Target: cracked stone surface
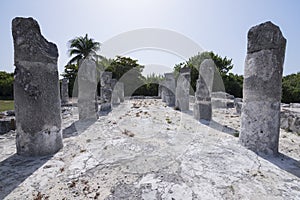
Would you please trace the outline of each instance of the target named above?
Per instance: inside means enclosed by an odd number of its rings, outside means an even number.
[[[299,159],[300,152],[299,143],[300,139],[297,135],[281,130],[280,143],[279,149],[281,153],[280,157],[275,157],[259,155],[239,145],[237,136],[240,126],[240,117],[235,113],[235,109],[213,109],[213,121],[201,123],[193,119],[193,111],[179,112],[167,106],[159,99],[128,100],[116,107],[106,116],[101,116],[97,121],[78,121],[78,113],[77,108],[65,107],[63,111],[63,124],[64,148],[54,155],[40,158],[26,158],[16,155],[15,142],[15,133],[12,131],[0,137],[0,199],[66,199],[91,199],[116,200],[123,199],[138,200],[143,199],[147,200],[166,199],[172,200],[215,199],[300,199],[300,168]]]

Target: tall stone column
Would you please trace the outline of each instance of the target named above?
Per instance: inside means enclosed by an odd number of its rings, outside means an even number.
[[[14,95],[16,126],[16,142],[17,154],[25,156],[40,156],[49,155],[57,152],[63,147],[61,125],[61,116],[58,69],[57,65],[58,51],[56,45],[46,40],[41,34],[40,28],[37,22],[31,18],[22,18],[18,17],[12,20],[12,31],[14,46],[15,78],[14,83]]]
[[[158,98],[161,98],[162,87],[159,83],[158,88],[158,96],[157,94]]]
[[[182,68],[180,71],[180,72],[179,76],[177,80],[176,91],[176,101],[175,105],[179,110],[184,111],[189,110],[189,98],[190,80],[190,68]]]
[[[278,152],[279,135],[280,127],[280,112],[282,76],[285,53],[286,41],[281,32],[279,27],[269,22],[267,22],[251,28],[248,33],[248,38],[247,53],[244,72],[243,95],[243,102],[241,118],[241,129],[239,141],[245,147],[254,151],[269,154],[277,154]]]
[[[111,106],[112,90],[111,86],[112,74],[111,72],[103,72],[101,76],[101,106],[100,110],[103,111],[109,111],[111,110]]]
[[[211,59],[206,59],[201,63],[199,71],[199,77],[197,81],[195,96],[195,102],[193,111],[194,117],[197,120],[211,120],[212,118],[211,94],[213,85],[215,70],[215,65],[213,60]]]
[[[169,107],[175,106],[175,96],[176,90],[175,92],[176,85],[175,78],[173,73],[165,73],[165,84],[164,93],[165,99],[167,106],[171,106]]]
[[[91,119],[96,120],[98,117],[98,113],[97,92],[97,83],[96,62],[91,59],[85,59],[83,60],[82,60],[79,66],[78,75],[78,106],[79,118],[80,120]]]
[[[68,87],[69,81],[67,78],[63,78],[65,79],[62,79],[61,84],[61,104],[63,105],[68,103],[69,101]]]
[[[119,95],[117,96],[119,96],[121,104],[123,101],[124,103],[125,98],[124,91],[124,83],[122,82],[118,82],[117,86],[118,84],[118,87],[119,91],[118,89]]]
[[[120,103],[118,93],[118,89],[117,82],[119,82],[115,79],[111,79],[111,86],[112,92],[111,103],[112,105],[116,105]]]

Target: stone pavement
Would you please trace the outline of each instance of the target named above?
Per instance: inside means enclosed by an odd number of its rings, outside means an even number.
[[[78,112],[76,107],[63,109],[64,148],[52,156],[37,158],[27,158],[16,155],[14,131],[0,137],[0,199],[131,199],[143,199],[147,200],[156,199],[182,200],[199,199],[300,199],[300,165],[298,161],[300,156],[299,136],[281,130],[279,150],[282,154],[278,157],[270,157],[260,156],[239,145],[237,136],[240,124],[240,117],[236,114],[234,109],[213,109],[213,121],[209,123],[205,122],[201,123],[193,119],[193,111],[188,111],[183,113],[166,106],[161,100],[152,99],[134,100],[125,101],[106,116],[102,116],[96,121],[88,121],[78,122]]]

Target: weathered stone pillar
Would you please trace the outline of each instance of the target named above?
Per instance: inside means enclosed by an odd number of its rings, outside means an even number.
[[[158,98],[161,98],[162,87],[159,83],[158,90]]]
[[[118,81],[115,79],[111,79],[111,86],[112,92],[111,103],[112,105],[116,105],[120,103],[118,95],[118,90],[117,92],[118,88],[117,83]]]
[[[278,150],[280,122],[281,85],[284,59],[285,53],[286,41],[281,32],[279,27],[269,22],[267,22],[251,28],[248,33],[248,38],[247,53],[244,72],[243,95],[243,102],[241,118],[241,129],[239,141],[245,147],[254,151],[269,154],[277,154]]]
[[[165,88],[164,93],[165,99],[167,106],[171,106],[169,107],[175,106],[175,89],[176,85],[175,78],[173,73],[165,73]]]
[[[189,98],[190,80],[190,68],[182,68],[180,71],[180,72],[179,76],[177,80],[176,91],[176,101],[175,105],[179,110],[184,111],[189,110]]]
[[[69,101],[68,86],[69,80],[67,78],[63,78],[65,79],[62,79],[61,84],[61,104],[63,105],[68,103]]]
[[[96,63],[91,59],[85,59],[83,60],[82,60],[79,67],[78,76],[78,104],[79,120],[90,119],[94,119],[95,121],[98,117],[98,113],[97,92],[97,84]]]
[[[161,92],[161,96],[162,102],[166,102],[166,97],[165,99],[166,95],[166,89],[164,85],[165,85],[165,80],[164,80],[160,82]]]
[[[101,106],[100,110],[103,111],[109,111],[111,110],[111,106],[112,90],[111,86],[112,74],[111,72],[103,72],[101,76]]]
[[[213,84],[214,79],[215,69],[216,68],[213,60],[211,59],[206,59],[201,63],[199,71],[199,77],[197,81],[195,96],[195,102],[193,111],[194,115],[195,120],[211,120],[212,118],[212,112],[211,95]]]
[[[56,45],[46,40],[41,34],[40,28],[37,22],[31,18],[22,18],[18,17],[12,20],[12,32],[14,44],[15,77],[14,84],[14,95],[16,126],[16,142],[17,154],[27,156],[42,156],[55,153],[63,147],[61,125],[61,115],[59,87],[59,81],[57,64],[58,52]]]
[[[124,83],[120,82],[118,82],[115,84],[114,85],[112,93],[112,104],[114,105],[121,104],[119,103],[124,102]],[[114,80],[113,78],[112,80]]]

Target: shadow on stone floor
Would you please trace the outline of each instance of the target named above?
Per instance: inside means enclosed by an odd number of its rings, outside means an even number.
[[[239,132],[240,131],[229,127],[225,125],[220,124],[220,123],[213,120],[209,121],[205,120],[200,120],[200,123],[204,125],[208,126],[213,129],[221,132],[226,133],[232,136],[236,137],[238,134]],[[191,110],[187,110],[189,111],[180,111],[183,113],[188,115],[193,116],[193,111]]]
[[[236,137],[239,132],[238,130],[231,128],[225,125],[220,124],[220,123],[213,120],[209,121],[205,120],[200,120],[200,123],[204,125],[208,126],[213,129]]]
[[[50,159],[51,159],[53,155],[52,156],[36,157],[23,157],[16,154],[12,155],[6,159],[0,162],[0,199],[3,199],[8,195],[30,176]]]
[[[64,129],[63,130],[63,138],[67,138],[79,135],[80,134],[86,130],[98,120],[94,119],[88,119],[86,120],[79,120],[74,122],[69,126]]]
[[[297,160],[296,160],[293,158],[281,153],[278,154],[280,155],[274,156],[266,155],[262,154],[258,154],[260,157],[270,162],[275,165],[279,168],[299,178],[300,178],[300,162]]]

